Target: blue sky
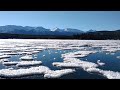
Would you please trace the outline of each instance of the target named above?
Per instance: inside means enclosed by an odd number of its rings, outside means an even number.
[[[72,28],[79,29],[85,31],[92,29],[97,30],[111,30],[120,29],[120,11],[0,11],[0,26],[9,25],[14,25],[31,26],[43,26],[43,27],[52,29],[56,27],[63,29],[64,28]]]

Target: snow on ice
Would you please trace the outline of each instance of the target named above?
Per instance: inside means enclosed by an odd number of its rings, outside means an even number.
[[[55,62],[51,63],[55,66],[60,67],[75,67],[76,68],[77,67],[85,69],[90,68],[97,67],[98,65],[94,63],[85,61],[82,61],[76,58],[66,58],[65,57],[64,62]]]
[[[8,58],[12,57],[9,55],[0,55],[0,59]]]
[[[48,49],[53,49],[60,50],[59,53],[62,53],[62,50],[73,50],[76,52],[71,52],[63,54],[61,58],[65,59],[64,60],[63,62],[55,62],[51,63],[55,66],[60,67],[79,67],[88,72],[96,72],[101,74],[106,77],[110,79],[115,79],[120,78],[120,73],[118,72],[103,70],[99,69],[98,66],[101,66],[106,64],[104,63],[99,60],[95,63],[86,61],[83,61],[76,58],[82,58],[88,56],[89,54],[93,54],[99,52],[114,53],[118,51],[120,51],[120,40],[58,40],[48,39],[50,40],[44,39],[4,39],[0,39],[0,58],[2,62],[5,65],[10,65],[14,64],[18,66],[23,65],[23,66],[28,65],[40,64],[43,62],[39,61],[32,61],[34,62],[30,61],[35,59],[31,56],[34,54],[38,53],[43,50]],[[71,73],[75,71],[76,70],[71,69],[67,69],[57,70],[54,71],[45,66],[40,66],[38,67],[33,67],[26,69],[16,69],[18,70],[10,69],[1,69],[0,72],[0,76],[11,77],[27,75],[36,74],[44,74],[44,77],[49,78],[59,77],[65,74]],[[17,62],[2,61],[4,59],[9,58],[13,55],[21,55],[26,54],[20,58],[22,60],[19,62],[15,61]],[[116,58],[120,58],[118,55]],[[48,53],[51,54],[51,52]],[[57,53],[59,52],[54,52]],[[44,54],[43,56],[45,56]],[[93,50],[90,50],[91,49]],[[75,51],[76,50],[78,51]]]
[[[88,54],[96,53],[96,51],[76,51],[78,52],[73,52],[62,54],[62,57],[68,57],[72,58],[73,56],[73,58],[80,57],[84,57],[90,55]]]
[[[15,65],[19,67],[29,66],[33,66],[42,64],[42,62],[40,61],[13,61],[9,62],[3,62],[1,63],[8,66],[13,65]]]
[[[2,64],[7,66],[14,65],[15,65],[19,62],[14,61],[10,61],[12,62],[3,62]]]
[[[31,55],[27,55],[20,58],[22,60],[33,60],[33,57]]]
[[[26,69],[16,69],[18,70],[12,69],[1,69],[0,72],[0,76],[3,77],[10,78],[21,77],[27,75],[44,74],[44,78],[58,78],[66,74],[72,73],[76,70],[70,69],[57,70],[53,71],[55,70],[50,70],[48,67],[44,66],[40,66],[38,67],[33,67]]]
[[[5,77],[9,77],[10,78],[15,77],[19,77],[27,75],[41,74],[47,73],[45,72],[49,71],[49,68],[44,66],[40,66],[38,67],[33,67],[26,69],[16,69],[18,70],[12,69],[13,70],[9,69],[1,69],[0,72],[0,76]]]
[[[76,71],[73,69],[61,69],[63,70],[58,70],[52,71],[52,70],[44,75],[45,78],[58,78],[66,74],[72,73]]]
[[[22,61],[20,62],[15,66],[21,67],[26,66],[33,66],[42,64],[42,62],[40,61]]]
[[[88,68],[86,71],[94,73],[95,72],[100,74],[104,76],[109,79],[120,79],[120,72],[116,72],[112,71],[108,70],[110,71],[106,70],[102,70],[97,68]]]
[[[102,66],[106,64],[102,62],[99,61],[101,60],[97,60],[97,64],[101,66]]]

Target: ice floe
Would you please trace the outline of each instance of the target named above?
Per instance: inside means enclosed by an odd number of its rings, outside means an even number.
[[[95,71],[102,73],[105,77],[105,75],[109,78],[118,78],[119,76],[119,72],[108,71],[97,69],[96,68],[96,67],[104,64],[103,62],[98,61],[96,65],[96,63],[88,62],[90,60],[84,61],[75,59],[81,57],[82,58],[88,56],[90,54],[95,53],[99,51],[99,52],[103,52],[110,53],[110,55],[116,53],[114,52],[120,51],[120,40],[58,40],[48,39],[50,40],[44,39],[36,39],[38,40],[32,39],[0,39],[0,57],[1,61],[5,63],[3,64],[8,64],[9,62],[9,65],[16,62],[3,61],[2,60],[3,59],[5,59],[11,57],[11,55],[17,55],[15,54],[21,55],[25,54],[26,55],[22,57],[19,59],[27,61],[30,60],[34,60],[32,56],[34,54],[38,53],[43,50],[50,49],[52,49],[61,50],[57,52],[60,53],[62,53],[63,50],[73,50],[73,48],[75,52],[73,52],[62,54],[62,58],[65,60],[62,62],[54,62],[53,65],[63,67],[80,67],[86,70],[90,71],[90,69],[94,69],[94,71],[97,70]],[[13,75],[18,71],[9,71],[14,73]],[[47,74],[46,76],[51,77],[53,77],[49,75],[51,74]],[[47,52],[50,54],[53,52]],[[27,70],[29,71],[29,67]],[[119,55],[118,57],[115,58],[119,58]],[[17,63],[16,61],[17,65],[19,62]],[[48,71],[51,72],[51,70]],[[52,71],[52,72],[56,73],[53,71]],[[55,53],[57,53],[56,51]],[[44,54],[43,56],[45,56]],[[21,63],[22,65],[22,62]]]
[[[108,70],[110,71],[104,70],[102,70],[98,68],[89,68],[85,70],[88,72],[90,72],[95,73],[93,72],[98,73],[104,76],[109,79],[120,79],[120,72],[116,72],[112,71]]]
[[[57,53],[59,52],[54,52]]]
[[[9,77],[10,78],[15,77],[19,77],[27,75],[41,74],[47,73],[50,69],[48,67],[44,66],[41,66],[37,67],[33,67],[26,69],[15,69],[17,70],[13,69],[12,70],[10,69],[1,69],[0,72],[0,76],[5,77]]]
[[[18,55],[18,53],[12,52],[7,53],[9,52],[3,54],[10,55]]]
[[[42,56],[45,57],[45,55]]]
[[[10,61],[12,62],[3,62],[2,64],[7,66],[14,65],[15,65],[19,62],[15,61]]]
[[[73,69],[63,69],[61,70],[57,70],[53,71],[53,70],[50,71],[44,75],[44,78],[58,78],[66,74],[72,73],[76,71]]]
[[[120,59],[120,56],[115,57],[119,59]]]
[[[63,67],[77,67],[85,69],[90,68],[97,67],[98,65],[92,62],[82,61],[76,58],[66,58],[65,57],[64,62],[55,62],[51,63],[54,65],[52,66]]]
[[[27,60],[25,61],[29,60],[33,60],[33,57],[31,55],[27,55],[20,58],[22,60]]]
[[[10,60],[6,59],[1,59],[5,62],[8,62]]]
[[[0,55],[0,59],[8,58],[12,57],[9,55]]]
[[[102,51],[106,51],[114,54],[113,52],[119,51],[120,49],[120,48],[117,48],[109,46],[106,46],[102,48]]]
[[[78,57],[84,57],[90,54],[95,53],[97,52],[95,51],[76,51],[78,52],[73,52],[62,54],[62,58],[63,57],[75,58]]]
[[[12,50],[8,49],[4,49],[0,50],[0,52],[12,52]]]
[[[0,63],[6,62],[10,61],[7,59],[0,59]]]
[[[12,61],[4,62],[3,60],[2,64],[5,65],[10,66],[11,65],[15,65],[19,67],[30,66],[34,66],[42,64],[42,62],[40,61]]]
[[[76,70],[72,69],[68,69],[58,70],[53,71],[55,70],[50,70],[48,67],[44,66],[41,66],[37,67],[33,67],[25,69],[15,69],[17,70],[13,69],[1,69],[0,72],[0,76],[2,77],[11,78],[20,77],[28,75],[43,74],[44,74],[44,78],[58,78],[66,74],[72,73]]]
[[[33,66],[42,64],[42,62],[40,61],[22,61],[20,62],[15,66],[21,67],[26,66]]]
[[[12,68],[8,68],[9,70],[13,70],[15,68],[10,67]]]
[[[101,66],[102,66],[106,64],[102,62],[99,61],[101,60],[97,60],[97,64]]]

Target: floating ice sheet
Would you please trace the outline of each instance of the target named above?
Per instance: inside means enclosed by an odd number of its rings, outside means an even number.
[[[5,62],[3,60],[2,64],[9,66],[11,65],[15,65],[19,67],[29,66],[33,66],[42,64],[42,62],[40,61],[17,61]]]
[[[48,67],[44,66],[41,66],[37,67],[33,67],[26,69],[16,69],[18,70],[10,69],[1,69],[0,72],[0,76],[2,77],[11,78],[20,77],[28,75],[43,74],[44,74],[44,77],[47,78],[58,78],[66,74],[72,73],[76,70],[70,69],[57,70],[53,71],[55,70],[50,70]]]
[[[18,53],[12,52],[7,53],[9,52],[3,54],[10,55],[18,55]]]
[[[13,61],[9,62],[4,62],[1,64],[7,65],[5,66],[15,65],[19,62],[16,61]]]
[[[97,67],[98,65],[94,63],[85,61],[82,61],[76,58],[66,58],[65,57],[64,62],[55,62],[51,63],[55,66],[60,67],[77,67],[85,69],[90,68]]]
[[[9,77],[10,78],[15,77],[19,77],[27,75],[41,74],[43,74],[49,71],[50,69],[48,67],[42,66],[38,66],[40,67],[33,67],[26,69],[16,69],[18,70],[11,69],[13,70],[9,69],[1,69],[0,72],[0,76],[5,77]]]
[[[10,61],[7,59],[2,59],[2,61],[6,62]]]
[[[48,39],[50,40],[42,39],[18,39],[0,39],[0,53],[4,53],[2,54],[0,54],[0,59],[4,59],[10,57],[9,55],[12,55],[16,53],[21,54],[28,54],[28,56],[22,57],[23,59],[20,60],[33,60],[33,59],[29,57],[28,58],[29,54],[33,55],[31,54],[37,53],[42,50],[46,49],[50,49],[50,48],[62,50],[66,49],[69,50],[69,49],[72,50],[74,49],[78,51],[74,52],[63,54],[64,62],[54,62],[54,66],[56,63],[56,66],[63,65],[67,67],[68,66],[78,67],[79,65],[82,69],[83,68],[86,70],[90,70],[91,68],[95,68],[100,65],[103,65],[102,62],[97,62],[97,64],[90,64],[90,62],[86,62],[79,60],[73,60],[73,58],[80,57],[84,57],[92,53],[96,53],[97,51],[104,51],[108,53],[112,53],[118,51],[120,51],[120,40],[58,40]],[[119,72],[117,72],[118,74],[114,74],[116,73],[112,71],[109,72],[105,71],[104,72],[100,70],[101,73],[109,76],[109,75],[115,78],[116,76],[118,77],[119,75]],[[93,48],[93,51],[85,51],[89,49]],[[72,59],[72,60],[70,59],[71,57]],[[98,49],[99,47],[99,50]],[[60,52],[61,54],[61,51]],[[7,55],[9,56],[6,56]]]
[[[20,58],[22,60],[33,60],[33,57],[31,55],[27,55]]]
[[[26,66],[33,66],[42,64],[42,62],[40,61],[22,61],[20,62],[15,66],[21,67]]]
[[[37,51],[40,51],[48,48],[49,50],[50,48],[57,49],[62,49],[60,50],[67,49],[71,49],[82,50],[80,49],[84,50],[88,48],[99,48],[97,47],[101,48],[102,51],[115,52],[120,50],[120,41],[118,40],[58,40],[48,39],[50,40],[42,39],[36,39],[38,40],[32,39],[28,39],[30,40],[24,39],[18,39],[20,40],[16,39],[0,39],[1,43],[0,41],[0,51],[5,52],[20,51],[26,52],[24,51],[29,50],[36,51],[33,53],[37,53]]]
[[[120,72],[116,72],[112,71],[108,70],[110,71],[104,70],[103,70],[96,68],[89,68],[85,71],[98,73],[104,76],[109,79],[120,79]]]
[[[78,51],[76,52],[72,52],[64,54],[62,54],[62,57],[66,57],[69,58],[67,57],[71,58],[82,57],[84,57],[90,54],[95,53],[97,52],[95,51]]]
[[[66,74],[72,73],[76,71],[73,69],[63,69],[61,70],[50,71],[43,76],[46,78],[58,78]]]
[[[120,59],[120,56],[115,57],[119,59]]]
[[[102,66],[106,64],[104,63],[99,60],[97,60],[97,64],[101,66]]]
[[[0,55],[0,59],[8,58],[12,57],[9,55]]]
[[[0,63],[6,62],[10,61],[7,59],[0,59]]]

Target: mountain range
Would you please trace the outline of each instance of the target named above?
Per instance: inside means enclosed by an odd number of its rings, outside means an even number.
[[[84,31],[76,29],[69,28],[63,29],[57,28],[57,27],[53,29],[47,29],[43,27],[36,27],[26,26],[22,27],[24,26],[11,25],[8,25],[4,26],[0,26],[0,33],[4,33],[15,34],[19,34],[34,35],[64,35],[69,36],[77,34],[81,34],[85,32]]]
[[[99,31],[93,30],[92,29],[85,32],[81,30],[70,28],[62,29],[55,27],[57,28],[51,29],[47,29],[43,27],[34,27],[26,26],[22,27],[24,26],[11,25],[7,25],[5,26],[0,26],[0,39],[7,39],[11,38],[20,39],[74,39],[89,40],[100,40],[113,39],[117,40],[118,38],[120,41],[120,29],[111,31],[104,30],[100,31],[102,30]]]

